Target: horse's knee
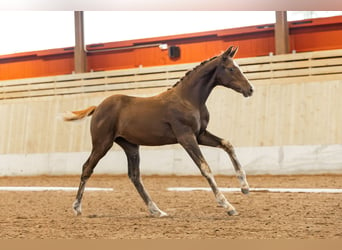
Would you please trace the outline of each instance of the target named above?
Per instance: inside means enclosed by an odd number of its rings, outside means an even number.
[[[205,163],[201,163],[200,168],[201,174],[207,179],[211,179],[213,176],[212,172],[208,164],[204,162]]]
[[[231,154],[234,154],[235,152],[233,145],[227,140],[222,140],[221,143],[221,147],[227,152]]]

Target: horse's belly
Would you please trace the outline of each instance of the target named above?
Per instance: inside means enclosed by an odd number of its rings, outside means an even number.
[[[175,138],[165,137],[151,136],[147,138],[132,138],[133,143],[140,145],[151,146],[159,146],[164,145],[173,144],[177,143],[177,140]],[[130,139],[129,141],[131,141]]]
[[[128,141],[135,144],[142,145],[153,146],[171,144],[177,143],[177,140],[174,135],[170,127],[165,123],[154,121],[156,122],[145,120],[143,122],[139,121],[132,122],[128,124],[121,128],[119,133],[117,135],[124,138]]]
[[[177,141],[175,137],[165,136],[154,135],[148,134],[150,135],[133,135],[135,136],[128,135],[120,136],[126,139],[128,141],[134,144],[140,145],[151,146],[158,146],[162,145],[173,144],[177,143]]]

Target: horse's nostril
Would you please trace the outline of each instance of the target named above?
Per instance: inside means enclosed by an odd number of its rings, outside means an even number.
[[[250,88],[250,93],[253,93],[254,91],[254,87],[252,85]]]
[[[252,85],[249,89],[249,91],[247,91],[247,96],[252,96],[252,95],[254,91],[254,89]]]

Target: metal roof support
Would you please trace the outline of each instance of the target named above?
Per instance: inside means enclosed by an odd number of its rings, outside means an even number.
[[[87,57],[85,48],[84,35],[84,26],[83,11],[76,11],[74,12],[75,24],[75,39],[74,60],[74,69],[75,73],[83,73],[87,71]]]
[[[287,15],[286,11],[276,11],[276,15],[275,34],[275,47],[276,53],[277,55],[281,54],[285,54],[289,53],[290,49],[289,42],[289,31],[287,19]]]

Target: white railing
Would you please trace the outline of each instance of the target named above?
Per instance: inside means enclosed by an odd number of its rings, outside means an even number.
[[[44,96],[66,95],[83,93],[100,92],[124,89],[147,88],[170,86],[175,83],[189,70],[195,67],[198,63],[185,64],[118,70],[66,75],[15,80],[0,81],[0,99],[9,99]],[[332,50],[328,51],[308,52],[303,53],[236,59],[248,78],[254,83],[258,83],[266,81],[270,82],[288,81],[290,78],[292,82],[298,82],[328,79],[342,79],[342,50]]]

